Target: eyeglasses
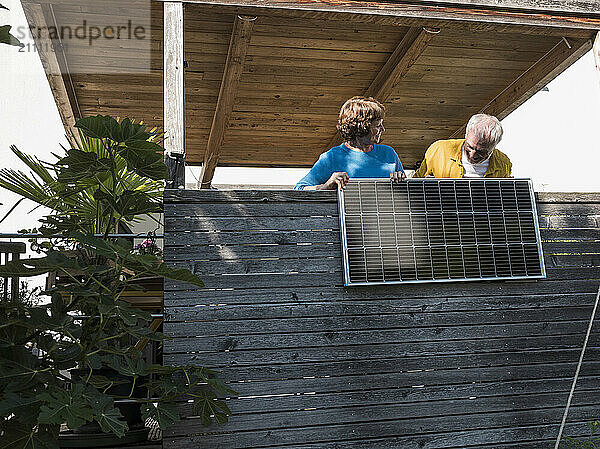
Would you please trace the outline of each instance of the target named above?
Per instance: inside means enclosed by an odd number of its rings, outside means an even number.
[[[477,154],[478,156],[482,156],[484,159],[488,157],[493,151],[494,148],[488,149],[475,148],[466,141],[464,143],[466,149]]]

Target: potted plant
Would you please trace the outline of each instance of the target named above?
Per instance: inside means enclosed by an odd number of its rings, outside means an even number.
[[[127,119],[119,121],[106,115],[79,119],[77,148],[65,149],[66,154],[53,163],[44,163],[12,147],[12,151],[32,170],[30,175],[11,169],[0,169],[0,186],[51,209],[38,231],[50,239],[36,245],[41,256],[7,263],[0,267],[0,277],[25,277],[57,272],[64,281],[44,292],[50,299],[47,304],[26,304],[22,302],[0,302],[0,448],[58,447],[59,428],[64,424],[71,430],[95,421],[102,432],[125,438],[129,427],[115,401],[140,403],[142,419],[154,418],[163,429],[179,419],[176,402],[193,398],[195,409],[205,422],[225,422],[230,411],[218,396],[233,392],[208,369],[197,366],[161,366],[144,361],[135,343],[144,339],[162,342],[163,335],[148,328],[150,313],[134,308],[120,297],[126,289],[135,288],[136,280],[148,276],[161,276],[202,286],[202,281],[189,271],[168,267],[154,254],[133,249],[131,241],[112,237],[120,225],[147,216],[151,218],[162,210],[162,186],[167,174],[158,135]],[[135,397],[139,385],[147,390],[147,397]],[[116,385],[128,385],[124,391],[116,391]]]

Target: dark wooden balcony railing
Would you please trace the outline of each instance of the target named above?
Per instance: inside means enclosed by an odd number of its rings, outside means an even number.
[[[239,395],[227,399],[234,414],[225,426],[204,426],[188,404],[180,404],[185,418],[164,432],[164,449],[265,447],[358,449],[365,448],[489,448],[552,449],[557,435],[600,282],[600,194],[538,194],[537,203],[548,279],[536,281],[488,281],[345,288],[343,282],[337,206],[335,192],[253,191],[179,191],[165,193],[165,262],[194,270],[205,282],[204,289],[166,280],[164,332],[171,338],[164,343],[164,363],[193,363],[215,368]],[[588,421],[600,418],[600,327],[594,326],[565,428],[566,436],[586,435]]]
[[[0,242],[0,263],[3,264],[10,261],[20,259],[21,254],[25,253],[26,249],[25,243],[19,242]],[[19,295],[19,277],[9,277],[3,278],[2,293],[2,300],[5,301],[18,299]]]

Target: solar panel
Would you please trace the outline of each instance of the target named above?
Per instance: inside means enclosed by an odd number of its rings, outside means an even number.
[[[532,184],[529,179],[428,179],[411,179],[394,184],[388,179],[356,179],[351,179],[344,190],[337,190],[342,233],[345,285],[395,284],[400,283],[541,278],[546,276]]]

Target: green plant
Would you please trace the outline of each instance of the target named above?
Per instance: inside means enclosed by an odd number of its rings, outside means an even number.
[[[2,25],[0,28],[0,44],[5,44],[15,46],[23,47],[23,44],[14,36],[10,33],[11,27],[10,25]],[[0,5],[0,9],[4,9],[9,10],[1,4]]]
[[[40,298],[39,296],[42,290],[42,287],[31,287],[27,281],[22,280],[19,284],[19,294],[18,301],[26,305],[33,306],[40,304]],[[5,283],[8,280],[4,278],[0,278],[0,291],[4,290]]]
[[[137,254],[150,254],[154,255],[158,257],[162,257],[162,250],[156,243],[154,236],[151,235],[140,243],[134,246],[134,252]]]
[[[135,287],[135,280],[150,275],[161,276],[202,286],[202,281],[189,271],[168,267],[153,254],[136,254],[129,241],[110,236],[120,225],[161,211],[161,184],[167,173],[157,136],[143,126],[125,119],[120,122],[108,116],[94,116],[77,121],[80,132],[77,148],[70,149],[54,163],[44,163],[13,148],[13,152],[31,169],[30,175],[10,169],[0,170],[0,186],[51,209],[39,231],[51,239],[36,246],[42,256],[7,263],[0,267],[0,277],[11,276],[28,277],[56,271],[64,281],[43,293],[51,298],[48,304],[28,304],[21,302],[0,302],[0,447],[21,448],[55,448],[61,423],[72,429],[95,419],[104,431],[123,436],[128,427],[115,403],[115,399],[133,398],[135,385],[143,384],[149,391],[149,398],[134,398],[142,404],[142,418],[155,418],[163,429],[179,419],[176,401],[193,399],[195,409],[205,423],[226,421],[230,410],[217,396],[233,392],[208,369],[196,366],[161,366],[145,362],[135,344],[146,339],[161,342],[165,336],[146,327],[152,317],[146,312],[133,308],[120,298],[124,291]],[[118,382],[99,373],[102,367],[109,367],[131,381],[131,393],[118,396],[108,394],[109,389]],[[67,370],[79,369],[79,376],[70,379]]]
[[[586,437],[580,438],[564,437],[562,441],[566,442],[566,446],[563,446],[561,440],[561,447],[568,449],[596,449],[600,448],[600,437],[597,433],[600,429],[600,421],[595,421],[588,423],[591,433]]]

